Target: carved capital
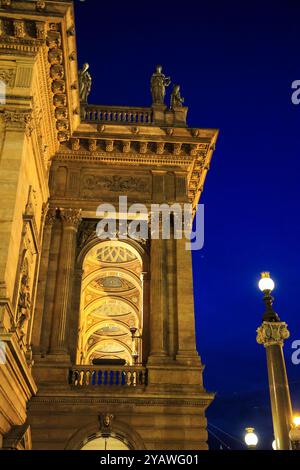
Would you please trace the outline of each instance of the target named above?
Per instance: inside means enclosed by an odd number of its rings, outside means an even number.
[[[69,208],[71,209],[61,209],[60,212],[60,216],[64,226],[68,227],[72,227],[76,229],[77,230],[79,225],[81,221],[81,209],[73,209]]]
[[[287,324],[284,322],[268,322],[264,321],[261,326],[257,330],[257,337],[256,339],[258,344],[262,344],[266,347],[273,345],[284,345],[284,340],[288,338],[290,334],[287,328]]]
[[[15,75],[15,70],[13,69],[1,69],[0,72],[0,80],[6,84],[8,86],[13,86]]]
[[[17,110],[12,110],[6,109],[4,112],[4,121],[7,129],[25,131],[26,135],[30,136],[33,130],[32,119],[32,111],[30,110],[23,111]]]
[[[50,208],[47,212],[45,219],[45,225],[51,227],[54,223],[56,219],[56,214],[57,210],[54,208]]]

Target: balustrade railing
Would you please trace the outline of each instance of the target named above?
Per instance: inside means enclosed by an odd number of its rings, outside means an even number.
[[[141,366],[121,366],[123,367],[111,366],[106,367],[100,366],[81,366],[75,366],[70,370],[69,377],[69,381],[70,385],[80,388],[83,387],[109,387],[113,386],[122,387],[141,387],[147,385],[147,369]]]
[[[153,112],[151,108],[139,108],[116,106],[104,106],[82,105],[81,114],[82,112],[82,120],[86,122],[100,123],[121,124],[126,124],[149,125],[153,124]]]

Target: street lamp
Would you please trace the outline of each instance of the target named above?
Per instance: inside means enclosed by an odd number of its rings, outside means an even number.
[[[250,427],[249,427],[245,429],[246,431],[246,433],[244,439],[247,446],[249,450],[255,450],[258,443],[258,438],[256,434],[254,432],[254,428]]]
[[[266,350],[268,374],[271,404],[274,433],[276,444],[276,449],[281,450],[287,450],[291,448],[291,444],[289,435],[292,423],[292,411],[289,388],[283,351],[284,340],[289,337],[289,332],[286,323],[281,321],[278,315],[273,309],[273,299],[271,293],[275,285],[268,272],[263,272],[258,286],[264,295],[263,299],[265,303],[266,309],[263,318],[262,324],[257,330],[257,342],[264,345]]]
[[[298,415],[293,417],[293,424],[289,434],[292,445],[293,450],[300,450],[300,416]]]

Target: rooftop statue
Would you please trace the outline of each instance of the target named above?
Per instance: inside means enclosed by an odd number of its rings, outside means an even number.
[[[170,85],[171,82],[170,77],[166,77],[162,72],[162,66],[157,64],[156,69],[151,78],[151,86],[152,100],[153,104],[164,104],[165,92],[165,88]]]
[[[79,89],[80,101],[87,104],[87,100],[91,90],[92,80],[91,76],[88,70],[89,68],[89,64],[85,63],[82,68],[78,73],[79,85]]]
[[[182,106],[184,102],[184,98],[182,96],[181,98],[180,90],[180,86],[178,85],[174,85],[173,88],[171,96],[171,109],[173,109],[176,107],[180,107]]]

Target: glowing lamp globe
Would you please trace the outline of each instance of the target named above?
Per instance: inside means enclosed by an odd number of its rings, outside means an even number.
[[[246,445],[249,447],[256,447],[256,446],[258,442],[258,438],[256,434],[254,432],[254,428],[246,428],[245,441]]]
[[[261,273],[261,278],[258,285],[260,290],[263,292],[266,291],[271,291],[274,289],[275,285],[274,281],[270,278],[270,273],[266,272],[262,272],[264,273]]]
[[[276,442],[275,438],[272,443],[272,448],[273,450],[277,450]]]
[[[297,427],[300,427],[300,415],[298,415],[293,418],[293,422],[295,426],[295,427],[299,428]]]

